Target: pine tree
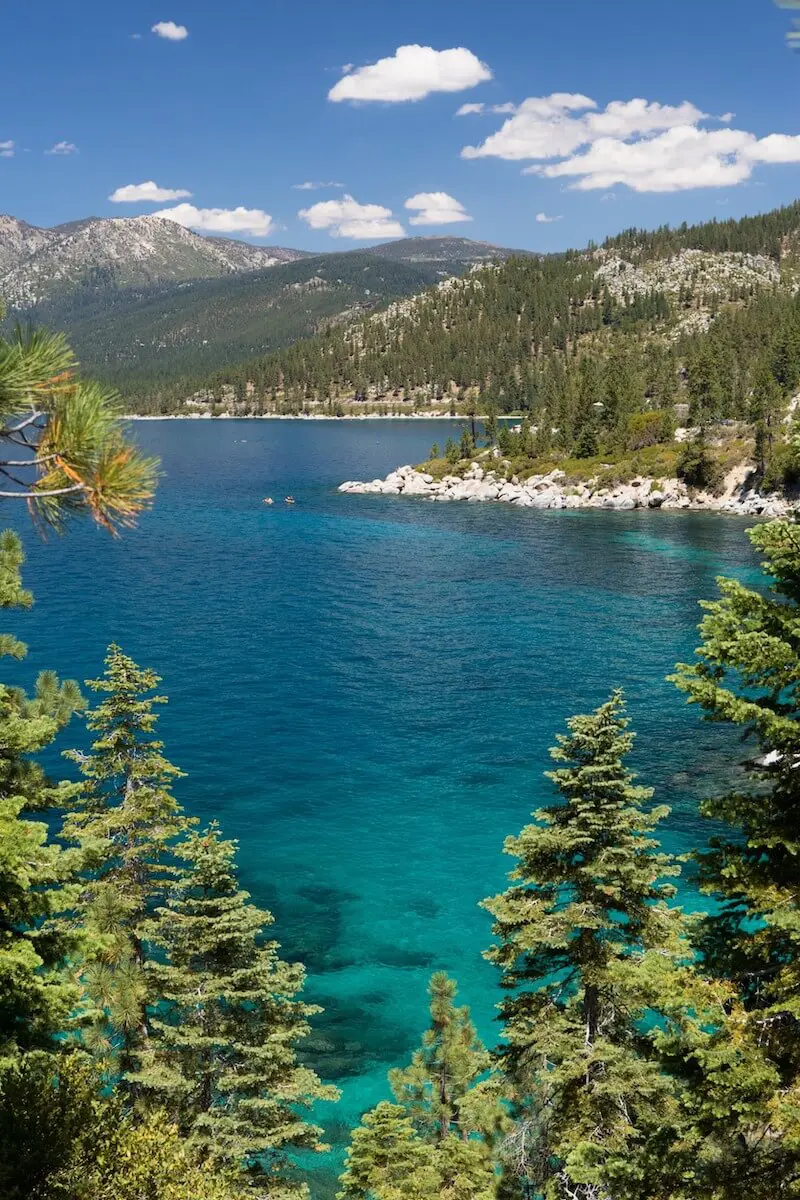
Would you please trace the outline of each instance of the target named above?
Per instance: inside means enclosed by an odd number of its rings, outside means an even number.
[[[381,1103],[364,1117],[362,1124],[353,1134],[343,1180],[343,1197],[373,1197],[383,1200],[408,1196],[433,1197],[494,1198],[499,1180],[493,1158],[494,1147],[509,1123],[497,1076],[489,1076],[492,1058],[479,1041],[467,1007],[455,1007],[457,984],[440,971],[433,976],[429,984],[431,1024],[407,1068],[391,1070],[389,1080],[398,1104]]]
[[[147,1113],[143,1118],[125,1111],[118,1098],[107,1093],[96,1070],[83,1054],[64,1052],[57,1054],[30,1053],[22,1057],[0,1076],[0,1193],[4,1200],[234,1200],[244,1194],[236,1179],[214,1166],[197,1162],[176,1126],[162,1113]]]
[[[308,1019],[320,1010],[297,999],[305,981],[302,965],[291,965],[279,958],[277,943],[265,939],[264,931],[274,918],[254,905],[238,883],[235,864],[236,843],[224,840],[216,823],[202,833],[193,832],[175,849],[182,868],[150,929],[151,940],[162,951],[162,961],[152,961],[149,970],[160,1003],[151,1018],[154,1033],[149,1061],[136,1081],[154,1103],[162,1103],[178,1117],[184,1134],[204,1153],[232,1164],[246,1164],[257,1174],[264,1174],[281,1195],[303,1194],[287,1169],[287,1151],[296,1148],[320,1149],[320,1129],[304,1121],[298,1112],[318,1099],[336,1099],[336,1090],[322,1085],[313,1071],[297,1062],[297,1049],[309,1030]]]
[[[433,1163],[433,1149],[419,1138],[404,1107],[383,1101],[364,1117],[361,1126],[354,1130],[341,1181],[342,1189],[338,1194],[339,1200],[421,1200],[438,1195],[438,1181]]]
[[[775,1194],[776,1180],[797,1177],[800,1166],[800,1126],[795,1105],[800,1086],[800,846],[797,817],[800,800],[800,531],[793,522],[781,520],[747,531],[752,543],[764,555],[765,588],[755,590],[734,579],[719,579],[720,599],[706,603],[696,664],[679,664],[674,681],[711,721],[729,724],[753,744],[738,786],[701,804],[702,815],[731,829],[711,836],[709,848],[698,855],[701,885],[717,902],[702,924],[698,941],[707,965],[735,985],[750,1016],[740,1044],[765,1053],[775,1075],[772,1092],[753,1093],[753,1103],[742,1112],[730,1141],[733,1174],[745,1182],[751,1196]]]
[[[41,673],[32,698],[18,688],[0,684],[0,1063],[22,1051],[48,1044],[59,1031],[76,996],[65,968],[68,954],[76,948],[72,936],[55,931],[53,920],[69,901],[70,863],[56,844],[49,842],[46,823],[34,817],[37,811],[67,800],[71,789],[53,785],[32,756],[48,746],[82,702],[77,685],[69,681],[61,684],[52,672]],[[0,537],[0,608],[28,608],[33,598],[22,586],[21,569],[24,558],[18,535],[6,530]],[[22,660],[28,648],[11,635],[1,635],[0,655]]]
[[[494,919],[495,944],[486,956],[502,970],[502,984],[509,994],[501,1006],[506,1042],[499,1055],[517,1106],[518,1126],[510,1153],[530,1187],[548,1197],[589,1197],[624,1194],[622,1182],[631,1172],[631,1161],[671,1110],[670,1084],[648,1055],[637,1026],[644,1013],[629,970],[643,952],[656,948],[674,953],[677,948],[678,919],[667,903],[675,888],[659,881],[678,872],[651,835],[668,810],[644,808],[653,791],[636,785],[624,761],[634,742],[619,691],[591,715],[573,717],[550,754],[560,766],[550,774],[563,801],[535,813],[536,821],[506,843],[506,851],[518,860],[509,890],[485,902]]]
[[[189,825],[170,789],[181,772],[163,756],[163,743],[151,737],[158,717],[153,707],[165,703],[165,697],[150,694],[160,682],[154,671],[140,668],[114,644],[107,653],[104,677],[87,681],[87,687],[105,697],[87,717],[88,728],[97,735],[89,754],[71,750],[67,756],[77,763],[86,782],[63,821],[62,837],[77,846],[82,878],[74,919],[89,938],[82,979],[94,1015],[87,1022],[87,1039],[98,1048],[117,1053],[117,1070],[123,1075],[136,1069],[137,1058],[148,1042],[148,981],[142,969],[147,959],[146,932],[148,917],[174,876],[170,847]]]
[[[416,1133],[412,1120],[402,1106],[383,1102],[364,1116],[361,1126],[354,1130],[338,1195],[340,1200],[494,1200],[496,1189],[494,1174],[487,1166],[484,1148],[476,1141],[462,1141],[451,1136],[437,1145],[426,1142]]]
[[[139,513],[151,503],[156,477],[156,460],[145,458],[126,440],[120,422],[119,398],[113,391],[77,377],[75,358],[62,336],[38,330],[17,332],[9,339],[0,336],[0,471],[3,483],[0,499],[25,499],[35,520],[59,528],[68,517],[85,512],[111,531],[133,524]],[[0,319],[6,314],[0,303]]]
[[[467,1007],[456,1007],[457,984],[442,971],[432,976],[429,986],[431,1025],[424,1035],[421,1048],[415,1051],[409,1067],[390,1071],[389,1081],[397,1101],[405,1106],[420,1133],[427,1139],[441,1142],[452,1133],[465,1140],[475,1133],[490,1137],[503,1122],[494,1082],[485,1087],[479,1081],[491,1068],[492,1059],[478,1037]],[[487,1110],[478,1116],[481,1098]],[[470,1096],[478,1088],[478,1096]]]
[[[768,461],[772,454],[774,439],[784,401],[781,389],[768,365],[762,362],[755,372],[750,401],[750,419],[754,427],[756,456],[760,475],[764,474]]]
[[[763,555],[767,589],[754,589],[730,577],[718,580],[721,599],[701,603],[706,612],[700,627],[702,640],[696,664],[679,664],[674,681],[711,721],[730,723],[754,743],[741,788],[703,802],[703,814],[732,827],[732,835],[714,835],[709,851],[700,856],[702,878],[708,889],[725,897],[724,922],[742,966],[741,982],[758,1008],[786,1005],[800,1020],[800,1006],[794,997],[800,936],[800,852],[796,814],[800,796],[800,622],[800,529],[794,522],[780,521],[759,526],[747,532],[752,543]],[[762,968],[751,970],[758,959]]]

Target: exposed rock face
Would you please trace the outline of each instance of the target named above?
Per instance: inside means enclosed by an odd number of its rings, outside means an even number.
[[[25,309],[81,286],[94,285],[125,287],[215,277],[261,269],[303,257],[303,253],[276,247],[260,247],[232,239],[202,236],[172,221],[150,215],[128,218],[93,218],[42,230],[8,216],[0,215],[0,293],[11,307]]]
[[[338,490],[345,493],[401,495],[439,501],[498,502],[540,510],[576,509],[581,508],[627,511],[638,509],[689,509],[721,512],[747,516],[781,517],[794,510],[798,504],[777,493],[762,495],[750,488],[744,471],[731,472],[723,494],[692,493],[677,479],[664,480],[658,488],[652,479],[640,478],[612,487],[605,487],[592,480],[567,487],[563,471],[555,470],[546,475],[533,475],[525,481],[498,479],[494,471],[485,471],[479,463],[473,463],[463,476],[449,475],[438,481],[408,465],[399,468],[384,479],[370,482],[347,481]]]

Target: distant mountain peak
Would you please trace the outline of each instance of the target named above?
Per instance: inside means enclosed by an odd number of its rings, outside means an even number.
[[[255,246],[246,242],[219,237],[205,237],[167,219],[148,214],[132,217],[85,218],[48,229],[38,228],[11,216],[0,216],[0,294],[11,307],[25,310],[63,294],[179,282],[258,270],[305,257],[304,252],[275,247]]]
[[[420,235],[373,246],[363,252],[397,260],[431,262],[453,262],[465,264],[490,260],[501,261],[516,255],[528,256],[530,251],[508,249],[485,242],[456,236]]]

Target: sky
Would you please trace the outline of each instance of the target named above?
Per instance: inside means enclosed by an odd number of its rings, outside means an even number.
[[[551,251],[598,241],[622,228],[735,217],[767,210],[800,197],[800,57],[786,48],[793,15],[767,0],[676,0],[664,7],[624,0],[545,3],[541,0],[267,0],[115,0],[37,0],[35,24],[26,5],[7,6],[3,19],[3,70],[0,76],[0,211],[46,226],[91,216],[134,216],[156,212],[200,231],[313,250],[343,250],[404,236],[464,236],[512,247]]]

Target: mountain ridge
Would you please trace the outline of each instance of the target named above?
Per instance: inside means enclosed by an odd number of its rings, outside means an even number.
[[[435,237],[409,238],[344,252],[315,252],[284,247],[258,245],[239,239],[199,234],[165,218],[149,215],[130,217],[87,217],[48,228],[34,226],[7,213],[0,215],[0,293],[11,309],[22,312],[73,293],[92,293],[215,278],[255,271],[308,258],[342,254],[365,254],[389,260],[441,265],[444,274],[458,273],[478,263],[526,253],[463,238]]]
[[[0,293],[11,308],[23,312],[69,291],[102,290],[218,276],[266,267],[304,257],[304,252],[280,247],[259,247],[235,239],[207,238],[166,219],[148,215],[135,217],[87,218],[44,230],[6,214],[0,216]]]

